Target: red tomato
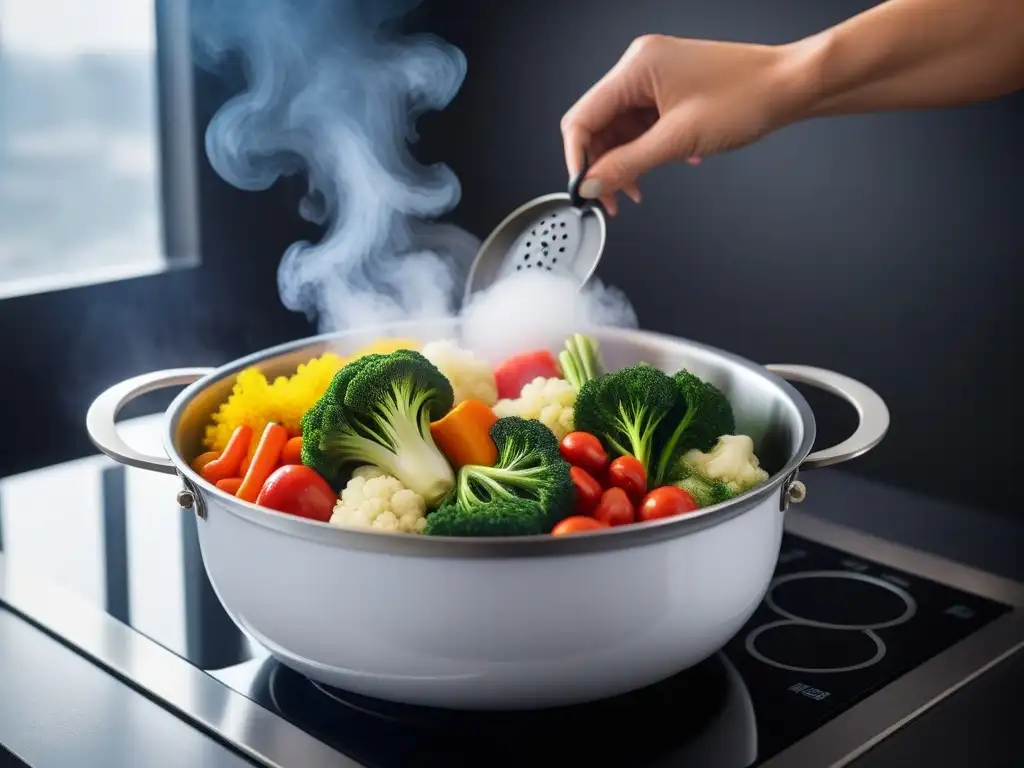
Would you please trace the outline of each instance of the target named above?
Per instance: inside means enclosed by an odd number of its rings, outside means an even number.
[[[602,495],[597,508],[593,514],[594,518],[611,526],[625,525],[635,521],[634,506],[623,489],[616,487],[606,489]]]
[[[608,465],[608,456],[598,438],[588,433],[582,432],[573,432],[566,435],[560,443],[560,451],[563,458],[571,464],[585,470],[592,476],[596,478],[603,477]]]
[[[687,491],[675,486],[664,486],[655,489],[648,493],[641,504],[638,513],[639,520],[645,521],[685,514],[697,510],[698,506],[692,497]]]
[[[641,462],[631,456],[622,456],[615,459],[611,464],[608,471],[608,485],[623,489],[634,504],[642,501],[647,490],[647,479],[645,470]]]
[[[585,470],[577,466],[571,466],[570,471],[571,478],[575,487],[576,495],[575,510],[576,514],[586,516],[591,514],[597,506],[601,498],[603,490],[600,484]]]
[[[515,399],[519,397],[524,386],[539,377],[550,378],[557,378],[562,375],[555,356],[548,350],[543,349],[517,354],[507,359],[494,368],[494,373],[499,399]]]
[[[552,535],[565,535],[580,532],[603,529],[609,527],[607,523],[602,522],[592,517],[586,516],[573,516],[564,519],[556,525],[552,531]]]
[[[338,496],[331,487],[315,470],[301,464],[281,466],[270,475],[262,487],[255,503],[263,507],[309,519],[325,522],[330,520]]]

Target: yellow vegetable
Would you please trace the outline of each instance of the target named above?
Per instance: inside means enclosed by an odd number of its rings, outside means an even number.
[[[272,383],[256,368],[245,369],[237,375],[231,395],[213,415],[205,433],[204,448],[221,452],[237,426],[245,424],[252,429],[254,435],[246,455],[252,456],[259,437],[270,422],[282,423],[292,434],[299,434],[301,418],[311,405],[323,394],[334,375],[345,363],[344,359],[332,353],[327,353],[298,366],[292,377],[278,377]]]
[[[223,451],[236,427],[243,424],[251,428],[254,434],[246,457],[251,458],[259,438],[270,422],[282,424],[293,437],[301,434],[301,420],[304,414],[324,393],[335,373],[350,361],[367,354],[386,354],[399,349],[418,349],[418,342],[405,339],[381,339],[359,350],[347,359],[333,353],[326,353],[299,366],[291,377],[279,376],[272,383],[256,368],[245,369],[238,374],[231,394],[215,413],[206,429],[203,445],[209,451]]]

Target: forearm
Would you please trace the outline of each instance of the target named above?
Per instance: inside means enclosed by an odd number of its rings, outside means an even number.
[[[789,66],[786,75],[789,85],[799,91],[796,119],[819,116],[958,105],[997,97],[1024,87],[1024,0],[890,0],[823,32],[786,47]]]

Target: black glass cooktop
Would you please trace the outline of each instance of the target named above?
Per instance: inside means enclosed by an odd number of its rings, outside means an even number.
[[[581,764],[689,768],[752,768],[771,758],[866,697],[1009,610],[1005,606],[861,560],[822,545],[787,534],[772,588],[751,621],[719,654],[670,680],[621,697],[590,705],[532,713],[462,713],[391,704],[320,686],[268,659],[242,693],[367,766],[521,766],[564,755]]]

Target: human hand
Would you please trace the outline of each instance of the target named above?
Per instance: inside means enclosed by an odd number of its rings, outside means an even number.
[[[637,38],[617,64],[568,111],[561,121],[566,163],[571,178],[581,170],[585,150],[592,165],[579,191],[582,197],[600,199],[611,216],[617,213],[615,194],[620,191],[639,203],[638,177],[657,166],[674,161],[700,162],[699,158],[748,144],[791,120],[801,102],[798,69],[788,47],[684,39],[655,35]]]

